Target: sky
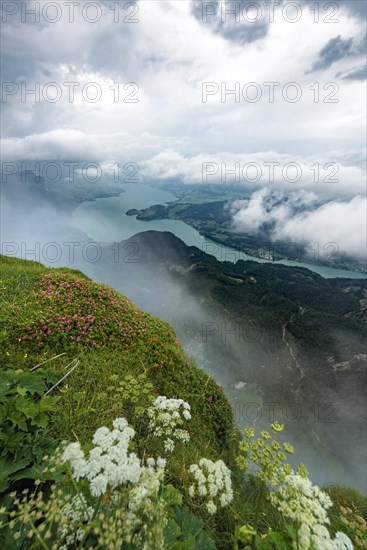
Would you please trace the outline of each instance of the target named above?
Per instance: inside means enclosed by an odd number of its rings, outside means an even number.
[[[274,235],[339,242],[350,253],[361,257],[365,254],[366,212],[365,162],[366,154],[365,122],[366,76],[366,3],[358,0],[331,2],[251,1],[225,2],[180,0],[125,2],[102,1],[86,2],[2,1],[2,98],[1,149],[3,162],[50,160],[100,163],[104,170],[115,163],[137,162],[142,178],[157,181],[178,180],[187,183],[240,183],[250,189],[251,199],[233,205],[234,226],[239,230],[256,231],[260,220],[274,223]],[[281,212],[274,210],[274,193],[293,196],[287,209]],[[258,221],[250,223],[255,211]]]

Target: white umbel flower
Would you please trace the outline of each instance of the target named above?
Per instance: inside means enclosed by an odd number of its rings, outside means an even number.
[[[189,441],[190,437],[189,433],[181,427],[185,421],[191,420],[190,405],[181,399],[169,399],[165,396],[159,396],[154,402],[152,406],[148,408],[147,413],[149,417],[149,428],[152,434],[158,438],[164,438],[164,448],[166,452],[173,452],[175,445],[175,441],[181,441],[185,443]]]
[[[189,494],[192,499],[196,497],[200,500],[206,500],[206,506],[208,513],[212,515],[216,513],[218,507],[223,507],[228,505],[233,499],[233,492],[232,488],[231,475],[230,471],[222,460],[215,462],[205,458],[201,458],[198,464],[190,465],[189,472],[194,479],[194,483],[189,488]]]
[[[70,463],[74,479],[78,480],[84,478],[88,479],[90,483],[90,491],[93,497],[103,496],[109,487],[112,490],[121,485],[129,484],[137,484],[147,469],[152,470],[152,476],[162,480],[165,466],[165,460],[160,458],[156,461],[152,458],[147,459],[147,467],[143,466],[138,456],[134,453],[129,453],[129,445],[135,433],[124,418],[116,418],[113,423],[114,429],[110,430],[106,427],[99,428],[95,433],[92,441],[95,446],[91,450],[87,459],[78,443],[72,443],[64,451],[62,459]]]
[[[270,499],[272,503],[285,517],[289,518],[299,525],[298,536],[298,546],[299,550],[312,550],[316,549],[329,550],[353,550],[353,545],[349,538],[344,533],[338,532],[333,540],[326,526],[330,523],[327,511],[332,505],[330,497],[308,479],[293,473],[285,478],[285,482],[278,483],[276,492],[270,493]]]

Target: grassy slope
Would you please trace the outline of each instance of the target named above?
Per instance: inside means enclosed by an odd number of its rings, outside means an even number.
[[[187,359],[170,325],[141,311],[129,300],[106,286],[93,282],[81,273],[68,269],[49,269],[38,263],[1,256],[1,288],[2,300],[0,344],[4,368],[30,368],[60,353],[65,354],[52,362],[52,366],[64,367],[70,360],[80,355],[81,365],[72,379],[86,378],[81,383],[88,387],[96,369],[99,378],[93,391],[110,384],[107,380],[109,373],[144,373],[154,386],[153,393],[185,399],[191,403],[194,415],[198,417],[199,423],[196,435],[217,451],[228,449],[228,437],[233,425],[230,406],[225,397],[221,388],[208,376]],[[106,410],[100,409],[98,422],[105,421]]]
[[[156,454],[159,450],[143,436],[142,430],[144,410],[158,394],[185,399],[191,404],[193,418],[188,427],[192,438],[188,444],[179,444],[169,464],[167,481],[183,489],[188,466],[204,456],[214,459],[222,458],[233,471],[235,486],[235,500],[230,510],[225,508],[217,519],[206,518],[206,526],[214,535],[219,548],[225,548],[234,527],[245,515],[249,520],[254,509],[258,489],[256,480],[243,481],[234,463],[238,435],[233,423],[231,408],[220,387],[185,356],[170,325],[139,310],[127,299],[107,286],[95,283],[79,272],[68,269],[49,269],[37,263],[2,256],[0,289],[2,304],[0,316],[0,344],[3,369],[29,369],[52,358],[46,365],[58,369],[61,377],[67,364],[78,356],[80,364],[55,394],[61,395],[61,406],[56,416],[50,418],[51,433],[59,439],[77,439],[86,443],[98,426],[109,425],[116,416],[124,415],[136,429],[139,454]],[[270,524],[275,527],[278,519],[266,507],[262,522],[264,527]],[[339,501],[349,492],[340,489]],[[357,499],[349,497],[348,503]]]
[[[191,436],[190,443],[177,445],[174,458],[170,462],[167,482],[172,482],[177,487],[183,487],[185,480],[183,476],[190,464],[195,463],[202,457],[225,460],[229,467],[235,468],[234,458],[235,446],[238,435],[233,423],[231,407],[218,384],[186,357],[170,325],[141,311],[125,297],[106,286],[94,282],[80,272],[68,269],[51,269],[34,262],[1,256],[0,292],[2,305],[0,316],[0,350],[3,369],[19,369],[28,370],[39,364],[51,359],[43,368],[51,366],[60,371],[60,379],[65,373],[64,367],[78,356],[81,363],[53,395],[61,395],[60,411],[50,419],[51,434],[60,439],[89,441],[95,430],[102,425],[110,426],[116,416],[125,416],[138,432],[137,445],[141,445],[140,451],[148,456],[159,451],[153,443],[139,438],[144,411],[157,395],[184,399],[191,404],[192,419],[187,427]],[[231,523],[231,519],[222,517],[223,521]]]

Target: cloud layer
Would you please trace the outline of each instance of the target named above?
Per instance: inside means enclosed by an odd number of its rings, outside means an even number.
[[[266,187],[286,193],[301,192],[312,193],[323,203],[330,201],[330,213],[334,204],[361,204],[351,202],[364,194],[365,126],[365,49],[364,1],[340,1],[335,12],[328,2],[317,3],[318,11],[305,1],[272,3],[242,1],[232,3],[240,9],[239,15],[230,13],[230,3],[179,1],[97,2],[97,11],[80,3],[74,8],[72,19],[64,1],[59,0],[45,13],[43,3],[28,0],[18,3],[18,11],[11,13],[13,2],[3,2],[2,72],[4,101],[2,105],[2,160],[83,160],[104,163],[138,162],[143,178],[166,181],[171,178],[190,183],[203,183],[203,163],[233,168],[239,162],[241,169],[241,184],[253,191]],[[289,162],[301,166],[302,176],[296,183],[284,177],[283,168]],[[242,166],[252,162],[262,167],[260,179],[242,178]],[[294,230],[307,232],[314,219],[298,219]],[[278,162],[271,182],[263,163]],[[41,5],[39,17],[23,13],[23,7],[36,9]],[[208,181],[223,183],[221,168]],[[332,176],[332,164],[338,164],[337,182]],[[341,226],[349,227],[340,210]],[[51,22],[57,12],[55,5],[59,6],[59,20]],[[203,86],[211,91],[203,100]],[[317,164],[320,168],[319,180],[314,176]],[[361,238],[354,232],[356,242]]]
[[[362,259],[366,259],[367,243],[367,226],[366,222],[367,204],[366,197],[355,197],[349,201],[332,201],[319,205],[316,197],[313,193],[297,192],[291,193],[286,197],[281,193],[273,193],[266,187],[252,194],[249,200],[243,201],[235,201],[231,206],[233,217],[233,226],[235,230],[247,233],[255,233],[262,229],[266,224],[271,226],[271,238],[275,241],[288,241],[302,243],[309,246],[317,242],[322,248],[328,245],[335,245],[335,249],[347,255]]]

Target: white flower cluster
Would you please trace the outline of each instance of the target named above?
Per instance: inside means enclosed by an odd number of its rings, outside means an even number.
[[[324,526],[330,523],[328,516],[327,511],[332,505],[331,498],[317,486],[313,485],[310,480],[299,475],[293,473],[285,477],[285,482],[279,485],[278,492],[270,492],[270,499],[273,505],[277,507],[282,514],[300,525],[298,532],[299,539],[297,548],[300,550],[353,550],[353,546],[350,540],[344,533],[338,532],[335,538],[331,540],[329,530]]]
[[[91,494],[96,497],[101,496],[105,493],[108,487],[112,490],[119,486],[130,482],[134,484],[138,483],[145,468],[136,454],[128,452],[129,444],[135,433],[124,418],[118,418],[113,421],[114,430],[110,430],[106,427],[99,428],[95,433],[92,441],[95,446],[89,453],[89,458],[85,457],[79,443],[73,443],[68,446],[63,453],[62,460],[69,462],[75,479],[87,478],[90,483]],[[164,459],[157,459],[157,472],[162,471],[159,477],[162,478],[165,465]],[[152,461],[147,469],[152,470]]]
[[[129,508],[132,512],[137,512],[144,501],[146,505],[146,500],[152,495],[157,495],[160,485],[161,477],[151,468],[145,468],[142,472],[139,483],[135,485],[130,493]]]
[[[154,402],[152,406],[148,408],[147,413],[149,417],[149,428],[155,437],[165,437],[164,446],[166,452],[170,452],[174,450],[175,444],[174,439],[185,442],[189,441],[190,437],[188,432],[180,427],[187,420],[191,420],[190,405],[181,399],[168,399],[164,396],[159,396]]]
[[[310,529],[307,525],[302,525],[298,531],[299,543],[298,548],[301,550],[316,550],[320,549],[325,550],[353,550],[353,544],[347,535],[341,532],[337,532],[335,538],[331,540],[329,530],[324,526],[319,524]]]
[[[189,471],[193,476],[196,481],[189,488],[189,494],[192,498],[196,497],[207,500],[206,505],[207,511],[211,514],[215,514],[218,506],[223,507],[230,503],[233,498],[233,492],[232,488],[231,475],[230,471],[222,460],[214,462],[205,458],[201,458],[198,465],[194,464],[190,466]]]
[[[152,458],[146,459],[147,467],[141,469],[141,474],[139,483],[135,485],[130,493],[130,498],[129,507],[133,512],[137,511],[143,502],[147,503],[147,500],[153,495],[157,495],[159,490],[161,481],[163,481],[164,471],[166,464],[166,460],[160,457],[156,459]]]

